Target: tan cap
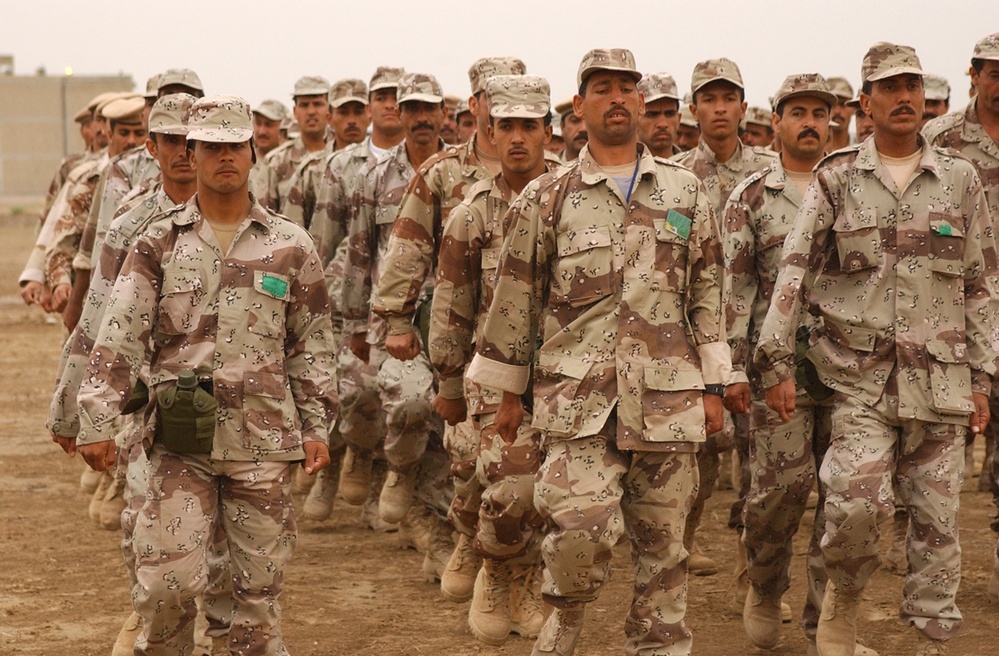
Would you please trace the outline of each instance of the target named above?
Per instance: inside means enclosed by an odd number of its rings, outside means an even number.
[[[615,49],[593,49],[586,53],[582,59],[577,71],[577,88],[581,88],[586,78],[592,73],[599,70],[618,71],[630,74],[637,83],[643,77],[637,69],[634,57],[630,50],[617,48]]]
[[[367,86],[361,79],[350,79],[338,80],[332,87],[329,94],[330,98],[330,104],[334,109],[350,102],[358,102],[366,106],[368,99],[368,93]]]
[[[132,92],[109,92],[111,93],[101,94],[99,102],[95,105],[94,109],[95,113],[105,116],[103,110],[110,103],[119,99],[135,97],[142,97]]]
[[[188,132],[187,124],[191,108],[197,99],[192,95],[183,93],[165,95],[157,100],[151,109],[148,121],[148,131],[152,133],[184,135]]]
[[[945,101],[949,99],[951,89],[947,80],[941,76],[926,74],[923,79],[924,92],[926,100]]]
[[[748,107],[744,121],[745,124],[752,124],[761,125],[768,128],[772,126],[771,118],[772,112],[760,107]]]
[[[170,85],[182,85],[195,90],[203,92],[204,88],[202,83],[198,75],[193,70],[184,68],[179,68],[175,69],[169,69],[160,75],[158,86],[158,90]]]
[[[975,59],[992,60],[996,61],[999,60],[999,32],[988,35],[977,42],[974,51],[972,58]]]
[[[408,101],[418,101],[432,103],[443,103],[443,94],[440,84],[432,74],[410,73],[405,75],[399,80],[397,101],[399,105]]]
[[[869,49],[863,60],[862,67],[862,78],[866,83],[904,74],[924,75],[918,58],[913,48],[909,46],[893,44],[888,42],[878,42]]]
[[[467,100],[461,100],[456,107],[453,112],[455,118],[457,119],[457,117],[464,113],[470,113],[470,107]]]
[[[678,102],[681,100],[678,91],[677,85],[673,77],[665,73],[651,73],[646,75],[639,81],[638,86],[639,91],[643,93],[645,102],[648,103],[663,99],[672,99]]]
[[[858,95],[845,102],[844,105],[855,110],[860,107],[859,93]]]
[[[526,73],[526,66],[520,59],[511,57],[489,57],[479,59],[469,68],[468,73],[473,96],[485,90],[487,78],[498,75],[522,75]]]
[[[687,104],[682,104],[680,110],[680,124],[689,127],[700,127],[696,119],[693,115]]]
[[[144,97],[148,99],[157,97],[159,88],[159,82],[163,74],[156,74],[147,79]]]
[[[828,87],[828,91],[835,95],[838,99],[832,103],[835,104],[841,99],[844,101],[854,97],[854,91],[852,86],[846,78],[842,77],[831,77],[824,80]]]
[[[453,116],[462,102],[462,98],[455,95],[449,94],[444,95],[444,101],[446,105],[451,111]]]
[[[787,76],[772,99],[774,108],[778,107],[781,103],[793,97],[802,96],[809,96],[818,98],[826,102],[831,106],[839,103],[839,95],[831,90],[826,79],[822,75],[816,73],[800,74]]]
[[[321,95],[326,96],[330,90],[330,83],[324,78],[320,76],[304,76],[297,80],[294,87],[293,98],[299,96]]]
[[[570,99],[564,100],[555,105],[554,112],[558,117],[562,118],[571,113],[573,113],[573,101],[571,97]]]
[[[405,68],[400,68],[383,66],[379,66],[371,78],[369,84],[369,90],[372,93],[378,90],[389,88],[397,88],[400,79],[405,73]]]
[[[277,100],[271,99],[266,99],[259,104],[253,111],[254,114],[259,114],[265,118],[274,121],[283,121],[287,119],[289,115],[289,110],[284,104]]]
[[[541,77],[532,75],[500,75],[490,77],[486,83],[486,92],[490,115],[495,118],[544,118],[550,112],[550,86],[547,80]]]
[[[691,94],[695,94],[702,87],[712,82],[720,80],[729,82],[744,90],[744,85],[740,70],[736,63],[726,58],[718,58],[703,61],[696,64],[694,68],[691,80]]]
[[[192,105],[188,125],[187,140],[192,140],[223,143],[240,143],[250,140],[253,134],[252,121],[249,103],[240,97],[232,96],[211,96],[199,99]]]
[[[88,106],[83,107],[75,114],[73,118],[74,122],[83,124],[89,122],[93,117],[93,110]]]
[[[128,96],[115,99],[104,105],[101,111],[104,117],[110,121],[132,124],[135,123],[141,123],[142,118],[142,114],[146,106],[144,97],[139,95],[132,94]]]

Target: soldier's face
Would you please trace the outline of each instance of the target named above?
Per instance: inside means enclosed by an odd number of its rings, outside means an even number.
[[[565,148],[565,144],[563,139],[561,136],[552,134],[552,137],[546,145],[545,148],[547,151],[556,155],[561,155]]]
[[[551,138],[551,126],[545,126],[542,118],[516,118],[504,117],[494,119],[487,129],[490,140],[497,148],[503,170],[521,175],[537,170],[543,172],[545,146]]]
[[[782,149],[799,160],[819,160],[829,139],[830,112],[828,103],[818,98],[799,96],[784,101],[781,114],[773,114],[773,128],[780,140]]]
[[[855,120],[857,136],[858,141],[861,142],[874,133],[874,124],[870,116],[859,107],[855,108]]]
[[[738,134],[739,125],[745,114],[747,104],[741,100],[742,95],[737,85],[719,79],[702,87],[694,94],[694,104],[689,107],[699,123],[701,133],[707,137],[720,141],[732,138]]]
[[[93,121],[94,129],[94,144],[97,149],[102,149],[108,146],[110,142],[108,125],[106,120],[103,116],[98,114],[95,117]]]
[[[743,143],[748,146],[767,147],[771,147],[773,140],[773,133],[764,126],[754,123],[748,123],[741,137]]]
[[[928,121],[945,114],[949,111],[948,100],[931,100],[927,99],[924,103],[924,107],[921,127]]]
[[[85,145],[89,148],[93,142],[95,129],[94,122],[92,119],[81,124],[80,129],[81,137],[84,141]]]
[[[976,89],[978,97],[978,108],[979,114],[986,113],[991,114],[994,119],[999,119],[999,61],[985,60],[981,72],[972,70],[972,82]]]
[[[836,127],[831,127],[831,130],[838,133],[845,132],[849,129],[850,118],[851,114],[850,110],[844,103],[850,99],[839,98],[839,102],[830,109],[831,120],[839,125]]]
[[[392,88],[375,90],[369,96],[369,109],[373,127],[383,133],[398,134],[402,129],[399,109],[396,98],[396,89]]]
[[[413,100],[402,103],[400,113],[406,141],[422,146],[428,146],[437,142],[443,120],[443,110],[442,105],[420,101]]]
[[[281,121],[273,120],[266,117],[260,114],[253,113],[253,133],[256,146],[261,154],[266,154],[281,143]]]
[[[293,112],[303,135],[312,138],[318,138],[325,134],[326,126],[329,120],[329,107],[327,97],[323,95],[305,95],[296,97]]]
[[[862,93],[860,97],[861,108],[871,117],[875,126],[875,133],[882,132],[889,135],[902,136],[913,134],[919,130],[923,111],[924,95],[921,75],[903,74],[872,82],[870,95]]]
[[[454,144],[458,142],[457,122],[455,120],[452,109],[446,106],[441,131],[441,137],[447,144]]]
[[[152,134],[145,144],[150,153],[158,161],[163,178],[178,184],[189,184],[195,181],[196,175],[188,153],[185,135],[161,134],[155,134],[155,141]]]
[[[700,131],[698,127],[680,124],[677,131],[676,145],[684,151],[691,150],[697,146],[700,136]]]
[[[115,122],[113,126],[110,146],[109,150],[114,154],[118,154],[145,143],[147,135],[146,125],[143,123],[130,124]]]
[[[562,118],[562,125],[563,139],[565,143],[565,150],[570,156],[570,158],[575,158],[588,141],[588,134],[582,119],[571,111]]]
[[[468,141],[474,133],[477,127],[475,118],[470,111],[466,111],[459,114],[457,122],[458,138],[459,142],[464,143]]]
[[[331,126],[335,132],[338,146],[349,144],[358,143],[364,139],[367,128],[370,122],[370,116],[365,105],[359,102],[348,102],[332,110]]]
[[[644,101],[635,81],[630,75],[621,72],[600,70],[591,74],[585,81],[585,96],[575,95],[573,105],[575,113],[581,116],[587,131],[589,139],[608,146],[622,145],[637,137],[639,115],[644,111]]]
[[[204,188],[219,194],[231,194],[246,188],[249,175],[253,165],[253,157],[251,140],[239,143],[223,143],[196,141],[194,150],[193,161],[197,174],[199,192]]]
[[[663,98],[645,104],[645,111],[640,115],[638,127],[640,140],[657,156],[666,156],[672,154],[672,148],[680,122],[679,109],[679,101],[671,99]]]

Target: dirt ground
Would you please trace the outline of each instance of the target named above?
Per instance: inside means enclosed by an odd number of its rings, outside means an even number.
[[[61,325],[35,308],[25,308],[17,294],[16,279],[34,237],[31,221],[0,217],[3,239],[0,249],[0,486],[0,552],[4,559],[0,581],[0,655],[108,656],[119,627],[131,609],[116,532],[103,531],[86,517],[87,500],[77,491],[82,460],[67,458],[49,438],[43,426],[64,331]],[[397,539],[359,528],[358,509],[339,503],[332,520],[321,523],[300,522],[297,551],[288,572],[283,608],[287,646],[294,656],[363,655],[529,655],[532,642],[514,637],[500,649],[477,643],[466,627],[467,604],[450,604],[420,575],[420,556],[398,548]],[[736,539],[725,527],[732,491],[717,492],[709,504],[701,534],[705,551],[724,566],[718,576],[690,579],[688,622],[694,634],[694,653],[700,656],[726,656],[761,653],[750,645],[741,626],[741,611],[732,607],[730,587]],[[996,537],[988,528],[992,506],[973,478],[966,487],[961,510],[964,571],[958,602],[965,618],[963,634],[951,643],[953,656],[995,654],[999,609],[985,595]],[[615,554],[613,578],[589,609],[578,656],[622,653],[623,625],[632,580],[627,546],[621,545]],[[858,633],[884,656],[913,653],[916,635],[896,618],[902,578],[879,570],[865,594]],[[803,526],[795,545],[794,584],[785,599],[799,615],[804,602],[804,553],[809,526]],[[774,656],[804,655],[807,644],[796,624],[786,624]]]

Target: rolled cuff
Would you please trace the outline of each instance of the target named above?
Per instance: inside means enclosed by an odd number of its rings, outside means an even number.
[[[716,342],[704,344],[697,347],[701,362],[701,370],[704,383],[708,385],[724,385],[728,383],[732,373],[731,350],[727,342]]]
[[[530,367],[525,365],[515,365],[503,363],[493,360],[476,353],[467,370],[467,376],[473,381],[497,389],[519,395],[523,394],[527,389],[530,378]]]
[[[34,268],[26,268],[21,274],[18,280],[20,286],[23,286],[29,282],[35,282],[44,284],[45,280],[44,272],[40,269]]]
[[[980,370],[972,370],[972,391],[974,392],[983,394],[987,396],[991,396],[991,392],[993,385],[993,378],[987,373]]]
[[[731,385],[741,383],[749,383],[748,376],[744,370],[740,369],[733,369],[727,384]]]
[[[385,317],[388,326],[388,335],[405,335],[413,332],[414,328],[412,318],[394,315]]]
[[[446,399],[453,400],[464,398],[464,380],[459,376],[454,377],[439,379],[439,392],[442,397]]]
[[[90,271],[92,268],[91,256],[85,254],[81,251],[78,251],[74,257],[72,264],[72,269],[80,271]]]
[[[792,366],[785,362],[781,361],[776,361],[773,365],[772,369],[761,371],[761,376],[764,389],[768,389],[793,378],[794,370]]]

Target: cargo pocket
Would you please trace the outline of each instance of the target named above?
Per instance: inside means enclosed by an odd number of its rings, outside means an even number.
[[[701,372],[695,369],[679,369],[669,366],[646,366],[644,370],[644,388],[641,396],[644,428],[643,440],[650,442],[702,442],[706,439],[705,430],[705,416],[702,399],[704,384]]]
[[[941,414],[968,415],[973,411],[971,373],[966,343],[960,342],[951,344],[943,340],[927,340],[926,345],[928,364],[934,409]]]
[[[881,239],[876,212],[870,208],[840,214],[833,225],[841,271],[851,273],[877,267],[882,263],[882,252]]]
[[[287,379],[286,375],[267,372],[245,372],[243,380],[243,402],[244,444],[247,448],[271,451],[290,448],[293,429],[288,420],[289,414],[285,406]]]
[[[589,371],[590,365],[578,358],[541,352],[534,368],[534,405],[532,419],[532,426],[554,436],[568,436],[578,431],[581,425],[582,400],[577,398],[577,390]]]
[[[930,213],[930,234],[929,265],[931,270],[945,277],[962,277],[964,273],[964,236],[957,224],[957,218],[938,213]]]
[[[608,228],[600,226],[577,230],[573,229],[561,234],[557,237],[558,260],[555,266],[554,284],[557,297],[552,299],[555,303],[565,303],[572,307],[577,307],[591,304],[613,292],[615,276],[613,266],[612,240]]]

